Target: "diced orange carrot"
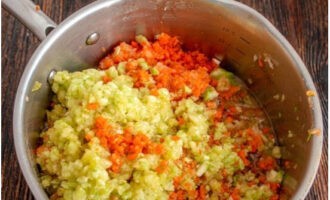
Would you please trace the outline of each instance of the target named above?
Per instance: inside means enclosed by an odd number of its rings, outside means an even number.
[[[101,137],[103,138],[100,138],[100,143],[103,147],[107,148],[105,147],[108,147],[107,140],[105,137]]]
[[[115,64],[114,63],[110,57],[108,56],[106,57],[102,60],[101,61],[99,65],[99,68],[102,69],[108,69],[111,65]]]
[[[183,117],[180,117],[177,119],[180,126],[184,125],[185,123],[185,121]]]
[[[228,176],[228,174],[226,170],[227,169],[224,169],[220,171],[221,175],[224,177]]]
[[[258,179],[259,179],[259,182],[263,184],[264,183],[265,183],[267,178],[266,177],[263,173],[262,175],[260,175]]]
[[[131,154],[127,155],[127,159],[130,160],[135,160],[138,156],[138,154],[136,153]]]
[[[178,198],[176,199],[180,200],[184,200],[185,197],[184,192],[183,190],[179,190],[177,194],[178,194]]]
[[[206,193],[207,193],[204,185],[202,185],[199,187],[198,198],[200,200],[205,200],[206,198]]]
[[[230,189],[227,183],[223,183],[225,184],[221,184],[221,188],[222,192],[226,193],[230,193]]]
[[[264,170],[269,170],[274,169],[274,168],[276,164],[276,163],[275,159],[270,156],[265,156],[261,158],[258,163],[258,167]]]
[[[135,41],[131,41],[131,46],[134,48],[138,48],[139,46],[139,44]]]
[[[122,163],[122,161],[120,155],[116,154],[118,153],[114,153],[110,155],[110,160],[112,163],[111,170],[116,173],[118,173],[120,170]]]
[[[233,115],[237,113],[237,111],[236,107],[232,106],[228,108],[229,113]]]
[[[215,140],[214,137],[214,133],[212,132],[208,135],[210,136],[209,139],[208,144],[211,146],[215,145],[219,145],[220,143],[220,141],[219,140]]]
[[[90,110],[96,110],[99,106],[99,104],[97,103],[91,103],[87,104],[87,109]]]
[[[247,166],[251,163],[250,162],[246,157],[246,152],[244,150],[240,150],[237,154],[238,154],[238,156],[242,159],[245,166]]]
[[[287,160],[285,161],[284,162],[284,166],[287,170],[288,169],[291,167],[291,162]]]
[[[183,190],[177,190],[179,191],[172,192],[169,197],[170,200],[183,200],[185,199],[185,195]]]
[[[180,137],[176,135],[174,135],[170,138],[174,141],[176,141],[180,140]]]
[[[229,118],[228,116],[225,120],[226,123],[232,123],[233,122],[233,118],[229,116]]]
[[[279,183],[269,182],[268,184],[271,190],[275,193],[277,193],[278,188],[279,190],[280,184]]]
[[[91,133],[86,133],[85,135],[85,139],[88,143],[92,138],[93,137]]]
[[[120,171],[122,164],[122,159],[133,160],[137,159],[140,153],[145,153],[149,154],[149,153],[161,155],[165,152],[162,144],[152,142],[147,136],[140,132],[133,134],[132,128],[125,128],[123,134],[119,134],[115,133],[112,127],[108,124],[106,119],[100,116],[96,117],[94,125],[94,130],[96,137],[98,137],[101,145],[110,151],[111,155],[109,159],[112,163],[110,170],[116,173]],[[86,135],[86,141],[90,137]]]
[[[183,178],[183,176],[178,176],[173,179],[173,184],[175,188],[178,188]]]
[[[118,165],[113,165],[112,164],[111,169],[114,173],[119,173],[120,171],[120,166]]]
[[[202,180],[197,176],[194,177],[194,182],[197,183],[198,183]]]
[[[251,152],[256,152],[263,144],[262,138],[260,134],[256,133],[255,134],[251,128],[247,130],[247,133],[250,138],[248,141],[249,144],[251,148]]]
[[[162,145],[160,144],[156,144],[154,149],[154,153],[160,155],[164,153],[164,149]]]
[[[216,102],[212,101],[208,101],[206,104],[207,107],[211,109],[213,109],[217,107]]]
[[[271,196],[270,200],[279,200],[279,195],[275,194],[272,196]]]
[[[160,173],[158,174],[162,173],[166,171],[168,166],[168,162],[164,160],[162,160],[156,169],[155,169],[157,173]]]
[[[156,89],[151,89],[150,92],[150,94],[154,96],[158,96],[159,94],[157,89],[155,88]]]
[[[107,126],[107,122],[106,119],[101,116],[97,117],[96,117],[94,125],[95,128],[101,128],[105,126],[106,124]]]
[[[211,79],[210,84],[211,86],[216,87],[217,87],[218,83],[218,81],[214,79]]]
[[[44,152],[49,150],[49,148],[43,145],[42,145],[38,147],[35,152],[36,152],[37,155],[39,155],[43,153]]]
[[[219,96],[227,100],[231,98],[233,96],[239,91],[240,91],[241,88],[238,86],[231,86],[227,91],[221,92],[220,91]]]
[[[193,185],[189,182],[185,182],[183,185],[184,189],[188,191],[191,190],[192,186]]]
[[[104,84],[105,84],[111,81],[111,78],[109,76],[105,75],[103,77],[102,75],[102,80]]]
[[[219,107],[216,112],[214,116],[214,121],[216,122],[221,121],[221,120],[223,116],[223,108],[221,107]]]
[[[235,200],[240,200],[240,198],[239,189],[237,188],[235,188],[232,193],[231,196],[232,199]]]
[[[131,71],[130,70],[129,75],[132,76],[135,81],[134,84],[134,86],[139,88],[140,87],[144,87],[146,83],[150,80],[150,74],[145,70],[139,69],[135,69]]]
[[[36,5],[35,8],[36,11],[40,11],[41,10],[40,5]]]
[[[188,193],[189,199],[197,199],[198,195],[198,191],[196,190],[189,190],[187,191]]]
[[[270,128],[268,127],[264,127],[263,129],[262,127],[262,131],[264,134],[268,134],[270,132]]]
[[[49,139],[49,135],[48,134],[44,134],[42,137],[42,139],[44,143],[48,141]]]
[[[169,200],[177,200],[177,196],[176,192],[171,192],[169,196]]]

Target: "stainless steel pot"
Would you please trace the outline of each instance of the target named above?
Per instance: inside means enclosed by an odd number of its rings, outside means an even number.
[[[95,2],[79,10],[56,27],[54,23],[40,11],[36,11],[34,4],[26,0],[3,0],[3,5],[12,12],[38,36],[43,41],[35,52],[27,65],[20,82],[15,101],[14,116],[14,135],[16,151],[20,165],[28,185],[37,199],[47,199],[47,195],[39,184],[33,152],[40,128],[43,122],[50,92],[47,79],[52,70],[68,70],[73,71],[88,67],[95,66],[98,60],[105,55],[104,49],[108,50],[120,41],[129,41],[137,34],[144,34],[150,38],[158,33],[163,32],[179,36],[187,48],[198,49],[223,61],[223,65],[234,72],[243,79],[264,107],[272,122],[282,148],[283,157],[295,163],[297,167],[286,171],[287,180],[284,184],[284,194],[292,199],[303,199],[309,191],[317,171],[322,149],[322,135],[313,137],[307,142],[308,130],[316,128],[322,132],[322,118],[319,100],[317,95],[309,97],[305,95],[307,90],[317,91],[305,66],[293,48],[271,23],[254,10],[240,3],[229,0],[118,0],[107,1],[103,0]],[[30,92],[35,81],[42,82],[42,88],[36,92]],[[261,58],[264,66],[260,67],[258,63]],[[46,37],[47,33],[55,27],[56,28]]]

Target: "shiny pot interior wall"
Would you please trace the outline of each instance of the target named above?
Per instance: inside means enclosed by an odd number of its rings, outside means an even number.
[[[128,0],[124,1],[100,1],[84,8],[59,25],[40,46],[29,63],[23,78],[21,94],[25,100],[22,104],[23,114],[23,120],[22,129],[27,147],[30,151],[29,156],[31,165],[35,167],[32,151],[35,147],[37,138],[43,124],[45,109],[49,103],[50,89],[47,82],[47,77],[51,70],[65,70],[74,71],[89,67],[96,66],[98,60],[120,41],[131,41],[136,34],[145,34],[150,40],[155,35],[162,32],[178,36],[187,49],[197,49],[209,55],[223,60],[224,67],[236,73],[249,87],[251,91],[263,105],[270,118],[282,149],[283,157],[296,163],[297,167],[287,171],[289,182],[286,193],[291,196],[297,195],[297,189],[304,179],[307,169],[316,163],[309,163],[312,156],[313,139],[307,143],[307,131],[314,126],[313,113],[305,93],[308,89],[299,69],[298,63],[294,61],[288,51],[274,36],[268,27],[263,23],[245,7],[239,9],[226,1],[207,1],[193,0],[189,1],[175,0]],[[100,38],[95,45],[86,45],[85,41],[89,34],[99,32]],[[41,82],[43,86],[38,92],[30,92],[35,81]],[[259,66],[258,61],[260,56],[269,60],[265,62],[263,67]]]

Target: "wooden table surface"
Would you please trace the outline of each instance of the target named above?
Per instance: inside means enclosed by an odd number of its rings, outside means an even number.
[[[311,74],[320,95],[324,120],[324,145],[322,158],[318,173],[314,183],[306,199],[311,200],[326,200],[328,195],[327,184],[328,180],[327,129],[328,114],[327,116],[328,76],[327,58],[328,60],[327,15],[328,5],[327,0],[242,0],[240,1],[254,8],[271,21],[288,40],[293,46],[306,64]],[[18,21],[2,8],[2,43],[1,47],[2,55],[2,97],[1,101],[2,109],[2,152],[1,156],[2,160],[2,198],[6,200],[18,200],[34,199],[30,191],[20,170],[14,150],[12,117],[15,94],[22,74],[25,66],[36,48],[40,43],[37,38]],[[77,0],[73,1],[61,0],[35,0],[36,4],[40,5],[41,9],[57,23],[60,22],[75,11],[93,1],[91,0]]]

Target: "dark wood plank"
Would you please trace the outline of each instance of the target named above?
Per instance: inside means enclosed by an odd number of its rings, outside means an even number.
[[[327,18],[328,2],[325,0],[257,0],[239,0],[242,2],[254,8],[261,13],[274,24],[293,46],[306,64],[311,75],[315,83],[320,96],[324,120],[324,145],[322,159],[316,179],[306,199],[309,200],[320,200],[327,199],[328,192],[327,188],[328,176],[328,157],[327,153],[328,147],[327,141],[328,135],[328,129],[327,125],[328,117],[327,113],[328,79],[328,65],[327,61],[328,57]],[[19,81],[25,66],[39,42],[35,36],[8,13],[2,9],[2,43],[1,47],[2,53],[2,97],[1,101],[2,111],[2,152],[1,156],[2,162],[2,169],[1,173],[2,181],[2,198],[10,200],[15,199],[29,200],[34,199],[22,175],[17,161],[13,144],[12,129],[12,118],[14,98]],[[67,17],[75,11],[93,1],[91,0],[75,0],[75,2],[62,0],[35,0],[35,3],[40,5],[42,10],[56,22],[58,23]]]
[[[2,21],[2,76],[2,129],[2,156],[1,154],[2,162],[2,194],[4,199],[33,199],[33,198],[25,183],[24,178],[21,173],[16,157],[13,144],[12,131],[12,124],[13,102],[16,88],[17,88],[22,71],[28,59],[32,54],[38,43],[37,39],[33,37],[31,32],[22,27],[20,23],[5,12],[3,12]]]

